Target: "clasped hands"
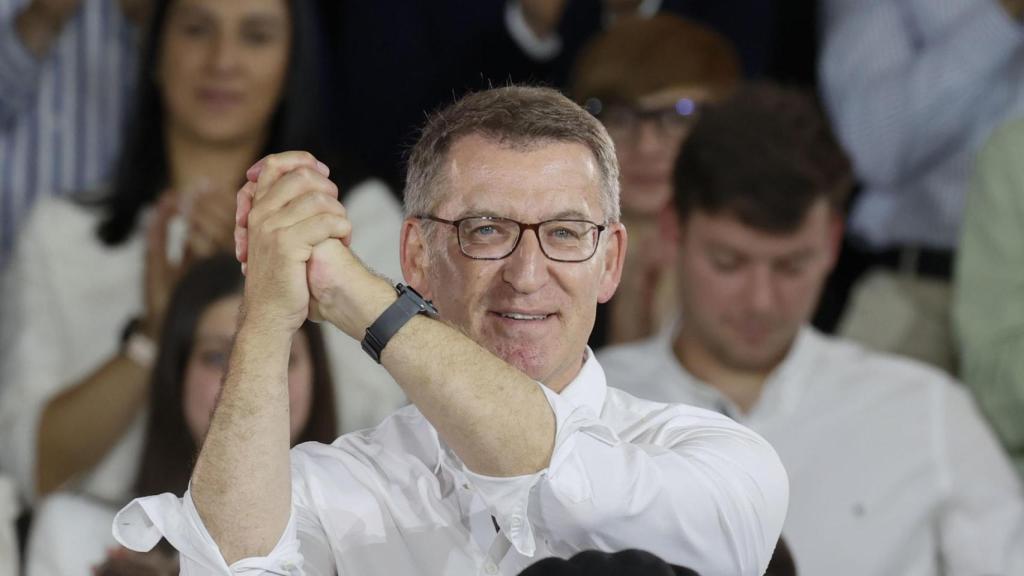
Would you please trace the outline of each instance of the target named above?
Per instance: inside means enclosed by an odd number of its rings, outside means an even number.
[[[307,152],[286,152],[265,157],[247,171],[247,182],[237,193],[234,239],[236,256],[246,277],[244,296],[243,322],[290,337],[307,318],[328,321],[355,339],[361,339],[365,330],[396,297],[390,282],[370,271],[350,250],[352,227],[345,208],[338,200],[339,189],[329,178],[329,168]]]

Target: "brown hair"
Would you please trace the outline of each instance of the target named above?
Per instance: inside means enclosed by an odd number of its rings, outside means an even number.
[[[683,221],[694,211],[733,214],[746,225],[769,232],[784,233],[793,231],[802,224],[808,211],[818,199],[823,198],[838,212],[843,209],[853,182],[850,163],[835,138],[819,103],[809,93],[768,84],[746,86],[726,100],[706,108],[683,145],[676,163],[674,179],[676,208]]]
[[[662,13],[650,18],[631,18],[620,21],[588,44],[577,59],[571,82],[571,94],[577,102],[583,103],[592,98],[613,102],[631,103],[642,97],[670,87],[698,85],[709,89],[716,95],[723,95],[734,88],[741,78],[741,67],[735,48],[728,39],[708,27],[668,14]]]
[[[195,334],[202,314],[216,301],[242,293],[243,280],[233,256],[219,255],[192,265],[176,286],[167,310],[156,361],[151,376],[147,427],[139,469],[134,488],[136,494],[145,495],[169,492],[181,495],[187,487],[198,448],[186,424],[183,406],[185,371],[195,340]],[[306,322],[301,329],[307,336],[313,370],[311,412],[297,442],[314,441],[329,443],[336,439],[336,423],[332,382],[324,343],[317,324]]]
[[[419,216],[431,213],[443,198],[444,172],[447,155],[455,141],[461,137],[476,134],[513,148],[529,149],[549,142],[575,142],[587,146],[594,155],[601,177],[602,203],[607,221],[614,222],[619,220],[619,172],[613,144],[604,127],[591,115],[556,90],[538,87],[509,86],[472,93],[431,116],[409,156],[407,182],[404,194],[406,216]]]

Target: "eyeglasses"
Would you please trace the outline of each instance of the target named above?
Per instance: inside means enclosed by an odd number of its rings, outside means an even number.
[[[595,98],[587,101],[587,109],[601,120],[612,137],[618,141],[635,139],[643,122],[651,123],[660,138],[679,138],[690,129],[697,120],[699,111],[698,104],[691,99],[679,99],[674,106],[656,109],[643,109],[621,104],[604,104]]]
[[[501,217],[481,216],[468,217],[453,221],[427,215],[418,218],[455,226],[461,252],[470,259],[485,260],[500,260],[506,258],[516,250],[525,230],[533,230],[537,236],[542,253],[551,260],[559,262],[582,262],[590,259],[596,252],[600,234],[607,226],[585,220],[557,219],[528,224]]]

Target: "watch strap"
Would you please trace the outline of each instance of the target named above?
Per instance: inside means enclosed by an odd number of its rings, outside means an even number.
[[[366,331],[362,344],[363,349],[375,362],[379,363],[382,352],[390,340],[410,319],[419,314],[425,314],[432,317],[436,317],[437,311],[430,302],[424,299],[413,288],[398,284],[396,288],[398,297],[377,319]]]

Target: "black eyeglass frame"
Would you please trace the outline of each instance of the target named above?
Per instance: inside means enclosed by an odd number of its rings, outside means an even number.
[[[537,238],[540,249],[544,256],[550,260],[563,263],[581,263],[590,260],[595,254],[600,243],[601,233],[608,228],[608,224],[599,224],[585,219],[557,218],[529,224],[523,223],[509,218],[490,216],[470,216],[456,220],[449,220],[430,215],[423,215],[416,218],[449,225],[455,227],[457,240],[462,254],[468,258],[476,260],[484,260],[493,261],[505,259],[514,253],[522,239],[526,230],[532,230]],[[466,253],[460,231],[460,224],[469,220],[480,220],[501,221],[517,224],[519,230],[516,239],[511,248],[507,253],[499,257],[480,257],[472,256]],[[586,258],[569,260],[552,257],[545,249],[539,233],[540,227],[551,222],[571,222],[588,224],[595,227],[597,235],[592,252]]]

